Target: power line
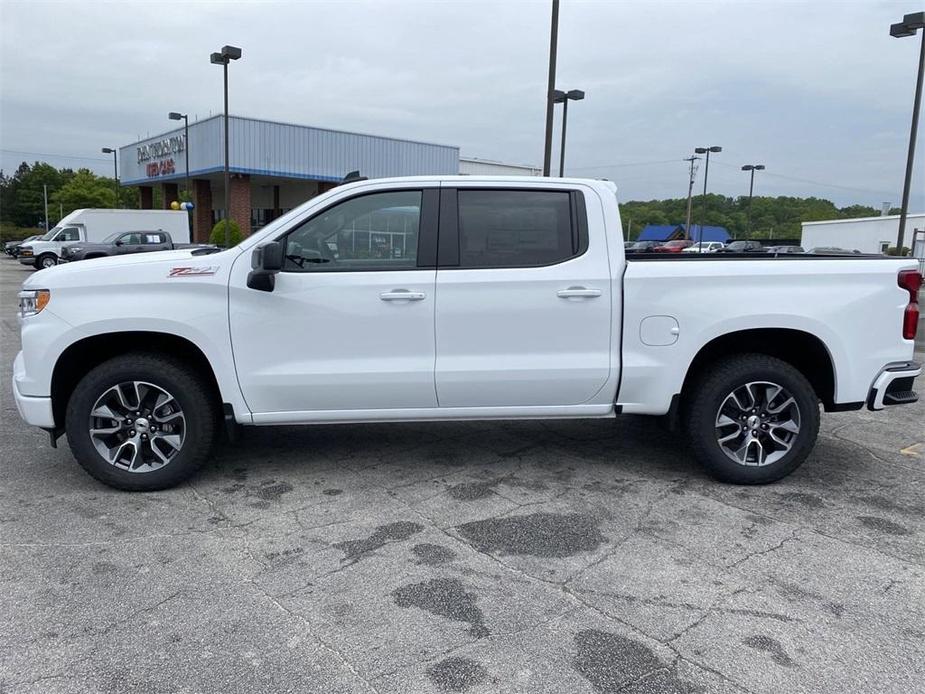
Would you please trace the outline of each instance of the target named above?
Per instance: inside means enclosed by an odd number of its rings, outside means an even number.
[[[27,156],[46,157],[60,159],[76,159],[94,161],[109,162],[108,158],[82,156],[76,155],[66,155],[38,152],[24,151],[4,149],[0,149],[0,153]]]
[[[646,161],[622,163],[608,164],[592,166],[576,167],[569,167],[569,171],[574,171],[598,169],[604,169],[628,167],[636,166],[651,165],[671,163],[678,163],[686,160],[672,159],[667,160]]]
[[[791,181],[814,185],[831,188],[840,189],[856,192],[873,193],[880,195],[895,195],[895,191],[889,192],[881,190],[870,189],[823,182],[819,181],[770,172],[765,170],[762,175]],[[723,162],[714,162],[721,166],[736,169],[740,168],[736,165],[733,165]]]

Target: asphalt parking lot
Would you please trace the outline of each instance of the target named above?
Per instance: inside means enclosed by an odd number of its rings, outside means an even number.
[[[703,476],[682,441],[647,419],[627,417],[615,421],[415,424],[249,429],[240,444],[220,446],[214,459],[191,484],[156,494],[122,494],[96,483],[75,464],[66,446],[50,449],[45,434],[21,424],[10,394],[11,363],[19,346],[15,292],[30,270],[6,258],[0,261],[2,435],[0,692],[649,692],[913,692],[925,683],[925,402],[877,414],[864,411],[825,416],[818,446],[806,465],[785,481],[765,487],[725,487]]]

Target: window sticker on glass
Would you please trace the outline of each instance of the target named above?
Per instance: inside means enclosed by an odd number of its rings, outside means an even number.
[[[161,242],[158,234],[145,234],[145,242],[151,244],[157,244]]]

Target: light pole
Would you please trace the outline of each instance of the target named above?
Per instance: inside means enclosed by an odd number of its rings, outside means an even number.
[[[240,59],[242,52],[240,48],[226,45],[220,51],[211,54],[210,59],[212,64],[219,64],[223,66],[224,84],[224,181],[225,205],[224,214],[225,248],[230,247],[230,182],[229,159],[229,120],[228,97],[228,66],[230,61]]]
[[[913,108],[912,120],[905,175],[902,201],[897,242],[897,253],[902,254],[905,227],[908,210],[908,206],[912,174],[923,83],[923,73],[925,73],[925,30],[923,30],[922,42],[920,52]],[[925,29],[925,11],[905,15],[902,22],[891,25],[890,30],[890,36],[897,38],[914,36],[918,29]]]
[[[704,183],[703,192],[702,217],[698,241],[698,250],[702,253],[703,228],[706,220],[707,204],[707,184],[709,164],[710,157],[710,153],[718,153],[722,151],[722,146],[712,146],[708,147],[699,147],[694,150],[696,154],[706,154],[705,163]]]
[[[755,171],[761,171],[765,169],[764,164],[756,164],[754,165],[743,165],[740,170],[750,172],[750,181],[747,216],[747,233],[750,238],[751,228],[751,219],[752,203]]]
[[[113,158],[114,172],[115,190],[116,196],[115,207],[119,207],[119,180],[118,175],[117,152],[116,148],[102,147],[101,152],[107,154],[112,154]]]
[[[692,203],[692,193],[696,171],[695,162],[699,161],[700,157],[692,156],[685,159],[690,164],[689,177],[689,186],[687,200],[686,214],[685,235],[689,240],[691,237],[691,229]]]
[[[564,177],[565,146],[566,142],[567,112],[568,104],[569,100],[579,101],[585,99],[585,92],[581,90],[570,90],[568,93],[560,90],[554,90],[554,103],[563,103],[563,114],[560,153],[560,165],[559,176]]]
[[[184,120],[184,142],[185,164],[185,185],[187,196],[191,196],[191,192],[189,172],[189,140],[188,136],[189,132],[188,127],[188,114],[181,114],[177,112],[170,112],[167,117],[172,120]]]
[[[559,0],[552,0],[551,23],[547,97],[545,130],[543,176],[549,177],[551,168],[553,122],[554,100],[557,53],[558,19],[559,15]]]

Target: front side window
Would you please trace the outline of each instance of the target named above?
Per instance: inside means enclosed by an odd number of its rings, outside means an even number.
[[[459,266],[463,268],[489,268],[538,266],[558,263],[577,255],[577,236],[573,234],[570,194],[565,191],[501,190],[458,190]]]
[[[64,228],[56,238],[56,241],[62,242],[73,241],[79,241],[79,236],[78,229],[74,228]]]
[[[122,243],[126,245],[140,245],[142,242],[142,234],[135,232],[126,234],[121,237]]]
[[[283,270],[294,272],[386,270],[391,269],[411,269],[416,267],[422,200],[422,190],[411,190],[368,194],[349,199],[322,212],[304,223],[285,237],[285,256]]]

